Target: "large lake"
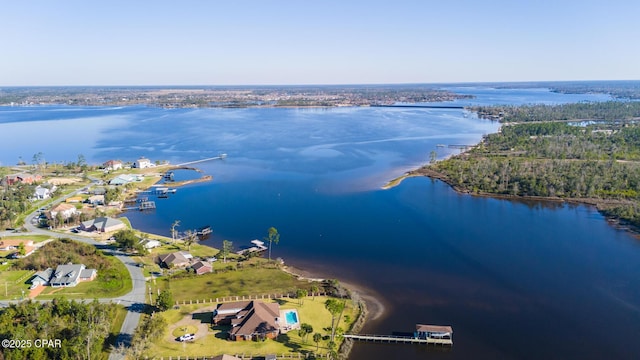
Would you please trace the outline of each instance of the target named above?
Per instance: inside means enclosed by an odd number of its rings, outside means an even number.
[[[496,131],[498,125],[459,110],[364,108],[305,109],[181,109],[47,106],[0,108],[0,162],[13,165],[21,157],[28,162],[40,150],[49,162],[74,161],[79,153],[95,163],[114,158],[131,161],[140,156],[177,163],[228,153],[227,159],[198,164],[214,181],[184,187],[168,199],[158,199],[155,213],[126,213],[136,228],[166,235],[173,220],[181,220],[180,231],[211,224],[215,233],[209,244],[218,248],[224,238],[233,241],[237,248],[265,235],[268,227],[277,226],[282,237],[272,254],[300,268],[361,285],[387,305],[385,315],[367,325],[364,331],[374,333],[411,332],[416,323],[453,325],[455,346],[450,350],[414,345],[356,344],[351,359],[496,358],[514,359],[567,358],[593,359],[612,358],[636,358],[640,351],[640,242],[625,232],[611,227],[593,208],[550,203],[508,201],[455,194],[446,184],[424,178],[411,178],[392,190],[379,190],[385,181],[428,161],[431,150],[441,159],[458,151],[437,144],[476,144],[484,134]],[[560,103],[587,100],[608,100],[607,96],[554,94],[545,89],[454,88],[459,92],[477,95],[472,104]]]

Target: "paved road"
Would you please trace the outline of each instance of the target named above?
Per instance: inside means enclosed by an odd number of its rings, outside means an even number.
[[[117,340],[118,345],[122,344],[126,347],[130,346],[130,342],[134,332],[138,325],[141,313],[144,307],[145,301],[146,281],[142,271],[130,257],[112,249],[106,249],[105,252],[112,255],[123,263],[129,272],[132,282],[132,291],[125,295],[117,298],[103,298],[98,300],[101,302],[111,302],[124,305],[128,310]],[[41,234],[57,238],[68,238],[95,246],[102,246],[104,245],[91,238],[73,234],[63,234],[40,228],[34,225],[34,220],[38,212],[37,211],[28,215],[25,219],[24,227],[32,234]],[[119,360],[124,359],[124,355],[113,351],[108,359],[113,360]],[[52,203],[52,206],[59,203],[67,198],[75,195],[83,189],[80,189],[59,199]],[[25,234],[26,233],[1,232],[1,236]],[[1,301],[0,306],[6,306],[13,301]],[[92,179],[95,183],[98,179]]]

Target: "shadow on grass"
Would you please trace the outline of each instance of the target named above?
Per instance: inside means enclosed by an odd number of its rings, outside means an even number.
[[[279,342],[283,344],[293,352],[301,352],[301,346],[299,343],[292,341],[292,339],[286,334],[281,334],[275,339]]]
[[[203,312],[201,313],[193,313],[192,316],[192,320],[198,320],[202,323],[206,323],[211,324],[212,322],[213,316],[213,312]]]

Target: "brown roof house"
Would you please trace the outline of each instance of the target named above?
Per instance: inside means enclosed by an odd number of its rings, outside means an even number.
[[[49,213],[50,214],[50,218],[54,218],[56,217],[59,212],[64,220],[65,220],[76,214],[80,214],[80,213],[76,208],[74,205],[66,203],[61,203],[51,208],[51,209]]]
[[[213,270],[211,264],[205,261],[199,261],[195,263],[190,267],[195,271],[196,275],[201,275],[207,273],[211,273]]]
[[[164,266],[168,268],[177,267],[184,267],[190,265],[190,260],[194,257],[190,253],[179,251],[181,252],[176,252],[162,255],[158,256],[160,265]]]
[[[14,239],[4,239],[0,241],[0,251],[8,251],[19,250],[20,244],[23,244],[24,248],[24,255],[22,255],[18,252],[14,252],[11,256],[13,258],[18,258],[25,257],[30,255],[34,252],[36,248],[32,240]]]
[[[232,328],[229,333],[229,338],[234,341],[251,340],[261,340],[267,338],[275,338],[280,332],[279,321],[280,312],[278,303],[266,303],[259,301],[242,301],[238,302],[220,304],[217,309],[213,312],[213,320],[214,324],[231,324]]]

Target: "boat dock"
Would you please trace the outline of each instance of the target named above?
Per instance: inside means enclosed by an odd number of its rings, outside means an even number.
[[[246,255],[250,253],[259,253],[267,250],[269,248],[266,246],[264,246],[264,242],[256,239],[255,239],[250,242],[254,245],[254,246],[235,252],[239,255]]]
[[[421,344],[446,345],[451,346],[453,345],[452,335],[453,331],[451,326],[428,325],[416,324],[416,329],[412,336],[392,335],[359,334],[343,334],[344,338],[348,338],[356,340],[379,342],[398,343]]]
[[[407,336],[385,335],[363,334],[344,334],[343,337],[352,339],[356,340],[377,342],[400,343],[427,344],[442,345],[453,345],[452,339],[425,338],[425,339],[418,338]]]
[[[154,201],[144,201],[139,204],[138,208],[140,211],[147,210],[152,210],[156,208],[156,205]]]

